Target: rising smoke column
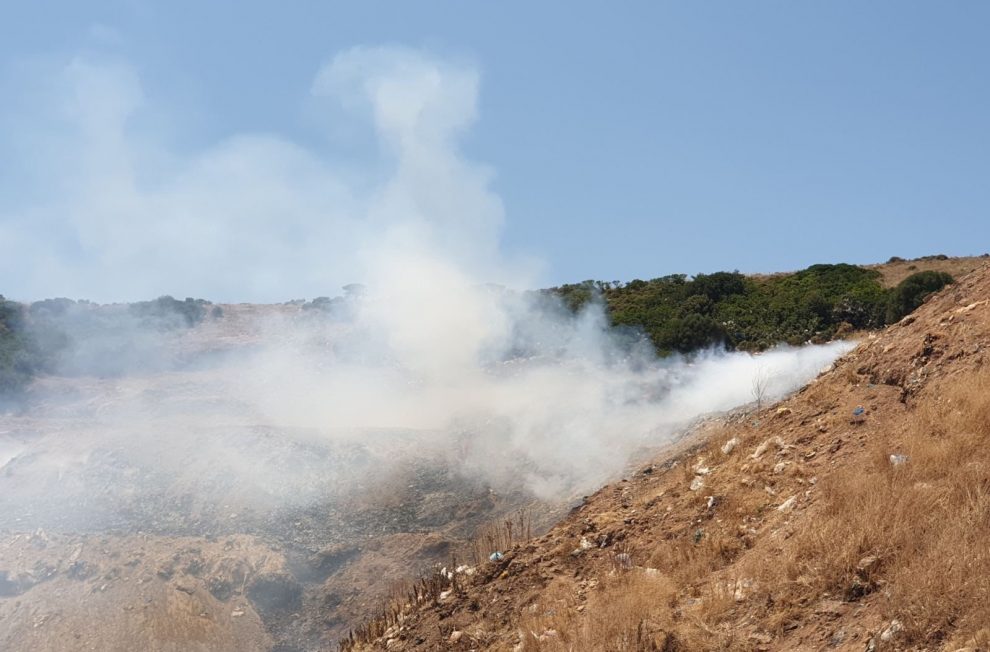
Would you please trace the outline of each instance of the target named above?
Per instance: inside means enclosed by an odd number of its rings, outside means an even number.
[[[361,47],[339,53],[317,72],[311,95],[335,126],[367,130],[375,139],[377,156],[372,163],[345,162],[272,134],[237,134],[193,152],[174,151],[143,116],[150,110],[138,71],[125,63],[79,56],[51,71],[50,82],[32,81],[49,110],[15,117],[35,135],[52,126],[60,140],[32,142],[40,154],[25,165],[58,191],[34,203],[0,203],[0,269],[21,282],[16,291],[24,298],[63,294],[101,299],[138,299],[165,293],[225,299],[282,300],[303,294],[312,296],[357,280],[367,287],[345,320],[327,321],[266,317],[263,338],[208,369],[183,372],[221,398],[207,410],[153,400],[148,392],[125,393],[102,409],[99,423],[113,422],[114,428],[93,427],[80,448],[111,446],[131,451],[133,459],[155,459],[163,474],[190,479],[190,469],[225,467],[247,485],[293,491],[228,437],[202,445],[207,424],[259,425],[324,441],[361,441],[369,431],[414,433],[420,444],[446,454],[464,472],[502,486],[523,485],[546,498],[591,488],[620,470],[633,449],[661,444],[697,416],[748,402],[754,376],[768,374],[775,397],[800,386],[848,346],[783,349],[759,357],[713,351],[694,359],[657,360],[648,348],[615,339],[600,304],[573,316],[549,299],[504,289],[538,287],[540,262],[507,257],[500,244],[506,214],[491,186],[492,170],[463,156],[458,143],[478,118],[479,73],[473,66],[410,49]],[[185,449],[199,447],[192,467]]]

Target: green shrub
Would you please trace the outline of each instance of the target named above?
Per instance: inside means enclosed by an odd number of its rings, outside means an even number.
[[[133,303],[129,305],[129,311],[147,324],[166,329],[184,326],[191,327],[202,321],[206,314],[206,307],[210,303],[205,300],[188,297],[182,302],[168,295],[164,295],[154,300]]]
[[[26,330],[24,308],[21,304],[7,300],[0,294],[0,395],[7,395],[18,391],[23,388],[35,372],[40,362],[37,348]]]
[[[896,322],[919,307],[929,295],[954,282],[953,277],[947,273],[928,270],[916,273],[906,278],[893,289],[889,296],[886,312],[886,323],[892,323]]]
[[[719,345],[732,349],[762,350],[783,342],[795,344],[829,340],[843,323],[843,329],[872,329],[884,326],[889,292],[882,287],[880,272],[848,264],[814,265],[798,272],[756,279],[734,272],[699,274],[692,278],[678,273],[646,281],[637,279],[625,284],[590,281],[553,288],[549,291],[560,297],[564,305],[575,312],[597,297],[603,298],[612,326],[641,330],[652,342],[659,353],[688,352]]]

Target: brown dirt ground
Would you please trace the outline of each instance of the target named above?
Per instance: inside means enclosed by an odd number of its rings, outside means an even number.
[[[581,650],[566,643],[560,624],[579,630],[595,610],[608,614],[600,596],[616,596],[601,589],[621,577],[646,578],[628,582],[642,592],[642,582],[652,578],[665,583],[652,599],[668,601],[673,625],[688,623],[725,649],[794,650],[982,649],[978,644],[963,648],[949,630],[928,647],[903,647],[895,636],[879,637],[892,623],[882,607],[884,591],[851,596],[825,594],[786,619],[774,619],[774,587],[762,587],[762,604],[754,604],[745,568],[773,565],[790,537],[815,527],[821,504],[821,484],[838,472],[873,465],[871,442],[890,442],[892,451],[918,419],[918,407],[936,401],[942,384],[982,369],[990,346],[990,264],[981,267],[930,299],[918,311],[881,333],[866,337],[858,347],[794,396],[763,410],[736,414],[705,424],[685,449],[667,453],[589,497],[545,535],[505,551],[501,560],[482,564],[448,581],[434,576],[432,592],[425,587],[416,603],[396,604],[388,616],[369,623],[352,650]],[[610,650],[683,650],[715,648],[643,631],[641,621],[636,643]],[[722,586],[729,596],[714,627],[705,615]],[[698,567],[701,551],[715,549],[712,568]],[[679,568],[700,573],[695,576],[678,576]],[[729,441],[735,441],[733,450],[721,449]]]
[[[937,256],[927,256],[916,259],[891,262],[863,266],[869,269],[875,269],[881,272],[884,287],[893,287],[912,274],[922,271],[933,271],[950,273],[957,280],[983,266],[989,259],[985,256],[953,257],[942,259]]]

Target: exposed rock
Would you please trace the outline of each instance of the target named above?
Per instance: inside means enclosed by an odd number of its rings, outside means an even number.
[[[902,623],[898,620],[894,619],[883,631],[880,636],[880,640],[884,642],[889,642],[895,638],[903,629]]]

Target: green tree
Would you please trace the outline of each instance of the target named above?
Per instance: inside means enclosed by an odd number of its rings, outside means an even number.
[[[954,282],[953,278],[949,273],[930,271],[917,272],[906,278],[894,288],[890,295],[886,309],[886,323],[892,323],[896,322],[919,307],[929,295]]]

